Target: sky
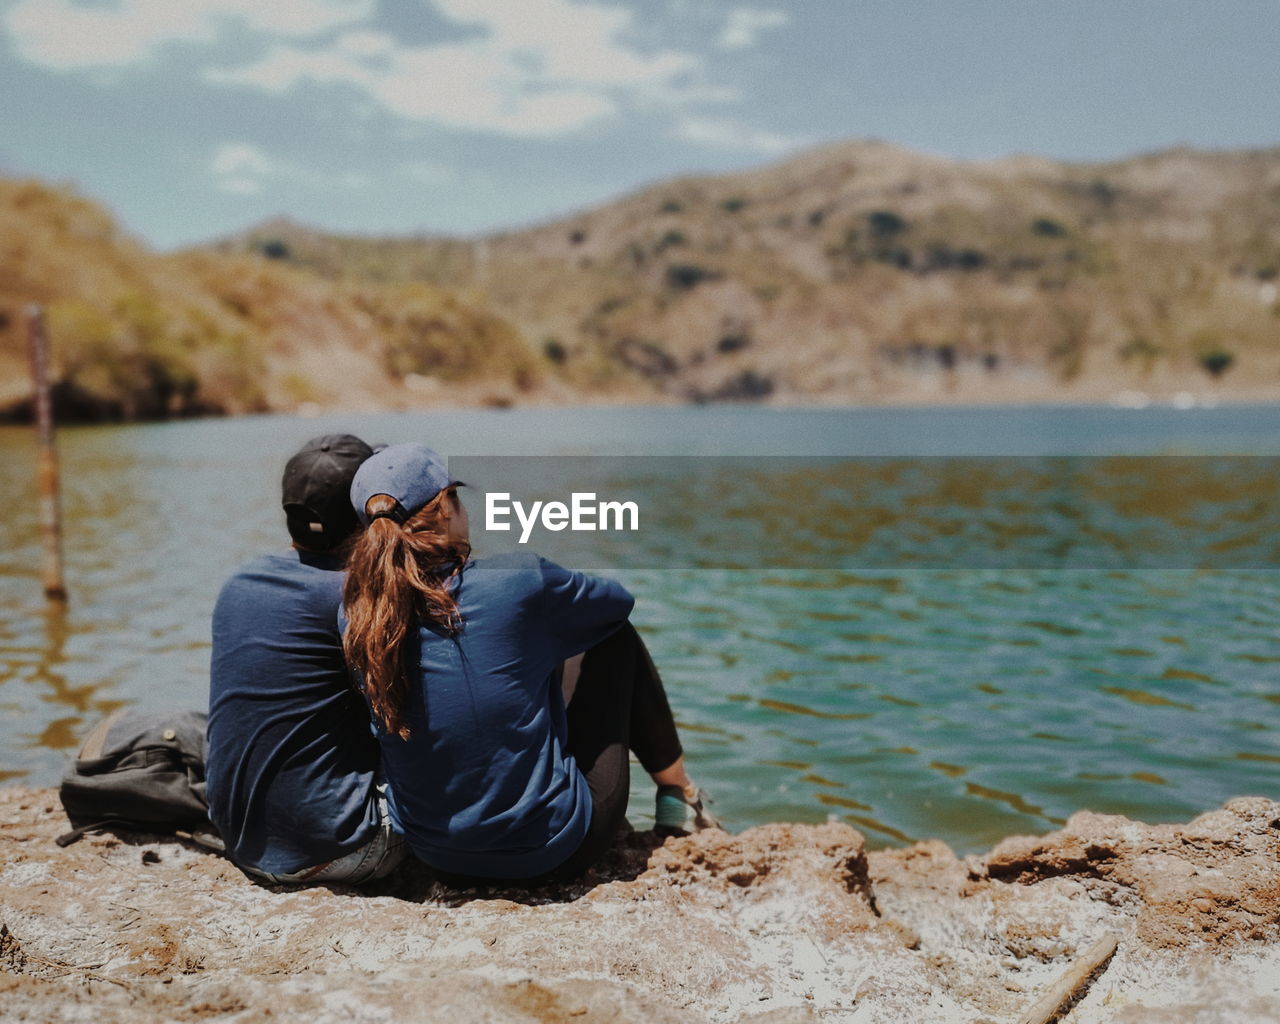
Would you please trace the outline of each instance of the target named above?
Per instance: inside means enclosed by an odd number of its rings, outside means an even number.
[[[675,176],[729,171],[771,163],[818,145],[871,137],[966,160],[1026,152],[1075,161],[1104,160],[1177,145],[1235,149],[1280,145],[1280,0],[599,0],[0,0],[0,175],[64,183],[105,204],[131,234],[162,250],[224,236],[278,214],[343,234],[477,234],[542,222]]]

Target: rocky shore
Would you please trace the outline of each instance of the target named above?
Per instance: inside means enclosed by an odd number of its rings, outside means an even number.
[[[365,892],[343,887],[292,890],[255,884],[224,859],[176,838],[93,834],[62,850],[53,841],[67,825],[53,789],[0,788],[0,1002],[5,1020],[41,1022],[235,1021],[618,1022],[860,1022],[1018,1022],[1097,941],[1114,935],[1119,948],[1076,993],[1067,1022],[1273,1022],[1280,1019],[1280,802],[1241,797],[1186,824],[1156,826],[1083,811],[1049,836],[1009,838],[983,856],[958,858],[940,841],[868,853],[861,835],[844,824],[761,826],[736,835],[715,831],[660,842],[650,833],[631,832],[595,874],[574,885],[527,892],[449,889],[412,865]]]

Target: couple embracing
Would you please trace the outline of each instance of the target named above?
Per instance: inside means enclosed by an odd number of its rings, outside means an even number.
[[[360,883],[385,876],[410,853],[453,884],[535,884],[578,876],[600,858],[623,824],[629,792],[629,749],[657,784],[656,826],[668,832],[714,824],[685,768],[682,749],[660,677],[629,618],[634,598],[617,582],[567,569],[530,554],[472,558],[467,515],[443,458],[420,444],[398,444],[374,450],[353,435],[335,434],[309,441],[287,464],[281,489],[292,548],[251,561],[225,583],[214,610],[207,771],[209,813],[233,860],[247,872],[274,883]]]

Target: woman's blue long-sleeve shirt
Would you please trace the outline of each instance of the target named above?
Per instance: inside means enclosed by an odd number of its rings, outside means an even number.
[[[528,878],[556,868],[574,852],[586,834],[592,812],[588,787],[569,752],[565,708],[556,669],[561,662],[608,637],[627,620],[635,600],[618,582],[572,571],[528,553],[468,561],[454,590],[464,626],[453,638],[433,627],[421,627],[405,654],[411,667],[416,667],[406,719],[411,733],[407,741],[378,730],[391,819],[420,859],[438,869],[467,875],[500,878]]]

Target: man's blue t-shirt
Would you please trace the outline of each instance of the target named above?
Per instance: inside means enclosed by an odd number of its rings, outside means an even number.
[[[343,657],[337,619],[343,578],[338,561],[327,555],[291,550],[259,557],[235,573],[224,585],[214,609],[208,737],[207,786],[210,818],[225,840],[229,855],[239,864],[275,874],[297,871],[350,853],[372,838],[378,823],[375,782],[379,754],[365,705],[352,688]]]
[[[532,555],[506,555],[467,563],[455,590],[464,628],[453,638],[431,628],[421,628],[406,654],[417,673],[408,708],[409,740],[378,730],[392,822],[422,861],[444,871],[495,878],[529,878],[556,868],[574,852],[585,837],[592,813],[588,786],[568,750],[565,708],[557,671],[558,664],[605,639],[626,621],[634,604],[632,597],[618,582],[571,571]]]

